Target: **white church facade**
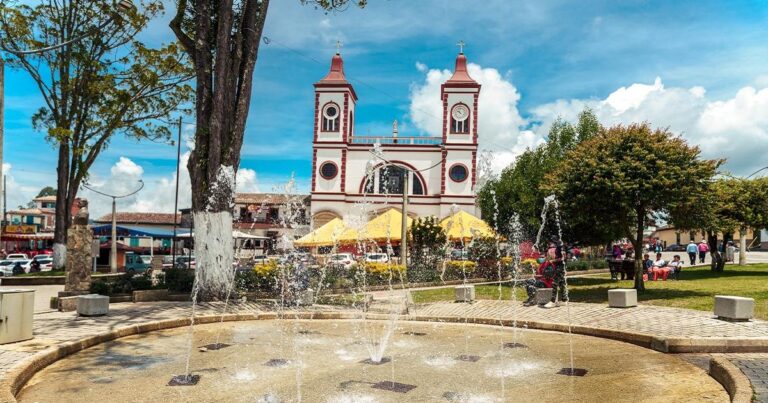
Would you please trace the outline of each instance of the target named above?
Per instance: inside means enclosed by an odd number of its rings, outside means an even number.
[[[338,53],[333,56],[330,71],[327,76],[315,84],[315,99],[311,193],[311,213],[315,228],[335,217],[345,217],[361,202],[370,203],[375,210],[379,208],[400,207],[405,179],[403,175],[408,175],[408,213],[412,216],[427,216],[446,217],[457,208],[475,215],[475,193],[478,140],[478,99],[481,86],[468,75],[466,58],[463,52],[458,55],[453,76],[442,85],[440,95],[442,103],[442,135],[438,137],[420,136],[400,136],[395,123],[392,133],[385,136],[360,136],[355,133],[355,117],[358,98],[352,84],[345,78],[342,56]],[[375,147],[379,153],[377,158],[372,151]]]

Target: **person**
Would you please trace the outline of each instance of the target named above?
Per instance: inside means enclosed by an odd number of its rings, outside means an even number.
[[[699,255],[700,263],[705,263],[705,259],[706,255],[709,250],[709,246],[708,245],[704,239],[702,239],[698,246]]]
[[[672,278],[675,280],[679,280],[679,276],[682,268],[683,263],[679,255],[674,255],[673,260],[672,262],[669,262],[668,266],[670,269],[670,274],[672,274]]]
[[[566,287],[565,272],[565,264],[562,252],[562,245],[558,237],[552,237],[550,241],[550,252],[554,249],[554,253],[547,252],[555,269],[552,287],[552,297],[549,303],[544,306],[546,308],[551,308],[560,306],[560,302],[568,302],[568,291]]]
[[[650,276],[652,272],[653,262],[649,257],[649,254],[645,253],[643,257],[643,278],[645,281],[649,280]]]
[[[689,256],[690,261],[690,265],[693,266],[696,264],[696,260],[698,249],[698,247],[692,239],[691,239],[688,244],[686,248],[686,250]]]
[[[523,306],[532,306],[537,304],[536,295],[538,288],[552,288],[554,277],[555,268],[551,261],[544,261],[539,266],[534,277],[525,281],[527,296],[528,296],[527,300],[523,303]]]
[[[735,253],[736,249],[734,244],[733,241],[729,241],[727,245],[725,253],[726,255],[726,260],[730,262],[734,262],[735,260]]]
[[[41,271],[41,267],[39,262],[36,258],[35,260],[33,260],[30,266],[30,273],[34,273],[39,272]]]
[[[17,261],[14,265],[12,269],[12,273],[14,276],[17,275],[24,274],[25,272],[24,268],[22,267],[20,262]]]
[[[653,281],[657,281],[660,274],[662,278],[665,282],[669,274],[670,270],[667,266],[667,262],[662,258],[662,253],[657,253],[656,258],[651,269],[653,276]],[[648,276],[650,277],[651,272]]]

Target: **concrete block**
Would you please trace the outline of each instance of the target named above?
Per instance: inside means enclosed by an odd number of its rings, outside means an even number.
[[[549,302],[550,302],[553,294],[553,289],[551,288],[537,288],[536,297],[536,301],[538,305],[544,305]]]
[[[64,312],[77,311],[77,302],[78,296],[69,296],[67,297],[58,297],[58,310]]]
[[[455,287],[455,302],[471,302],[475,300],[475,285],[465,285],[463,286],[459,286]]]
[[[90,294],[77,297],[77,311],[80,316],[99,316],[108,314],[109,310],[109,298],[110,297],[96,294]]]
[[[633,307],[637,306],[637,290],[633,289],[611,289],[608,292],[609,307],[614,307],[624,308],[628,307]]]
[[[749,298],[734,296],[719,296],[715,295],[714,314],[720,319],[732,321],[747,321],[753,318],[755,302],[753,298]]]

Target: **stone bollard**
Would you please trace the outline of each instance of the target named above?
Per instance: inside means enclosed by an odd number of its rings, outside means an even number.
[[[637,290],[633,289],[612,289],[608,291],[608,297],[609,307],[615,307],[622,308],[633,307],[637,306]]]
[[[455,287],[455,302],[473,302],[475,299],[475,285],[466,285],[464,286],[459,286]]]
[[[553,288],[537,288],[536,295],[536,301],[537,305],[544,305],[551,301]]]
[[[715,296],[714,313],[719,319],[730,321],[747,321],[753,318],[755,302],[753,298],[749,298],[734,296]]]
[[[77,296],[77,314],[83,316],[100,316],[108,314],[109,310],[109,298],[110,297],[96,294],[90,294],[86,295]]]

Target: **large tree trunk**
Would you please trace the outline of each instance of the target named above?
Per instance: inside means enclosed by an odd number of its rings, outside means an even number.
[[[738,264],[742,266],[747,264],[747,260],[746,256],[747,242],[746,236],[747,234],[747,228],[744,226],[742,226],[739,231],[740,236],[739,255],[739,260]]]
[[[643,246],[642,242],[643,236],[645,214],[644,209],[638,209],[637,214],[637,223],[635,238],[632,243],[635,250],[635,271],[634,288],[639,292],[645,291],[643,276],[643,266],[642,262]]]
[[[59,150],[57,172],[57,187],[54,226],[53,263],[55,270],[64,270],[66,262],[67,240],[67,233],[71,216],[71,207],[68,203],[67,196],[69,185],[68,181],[69,177],[69,147],[67,142],[64,140],[59,143]]]

